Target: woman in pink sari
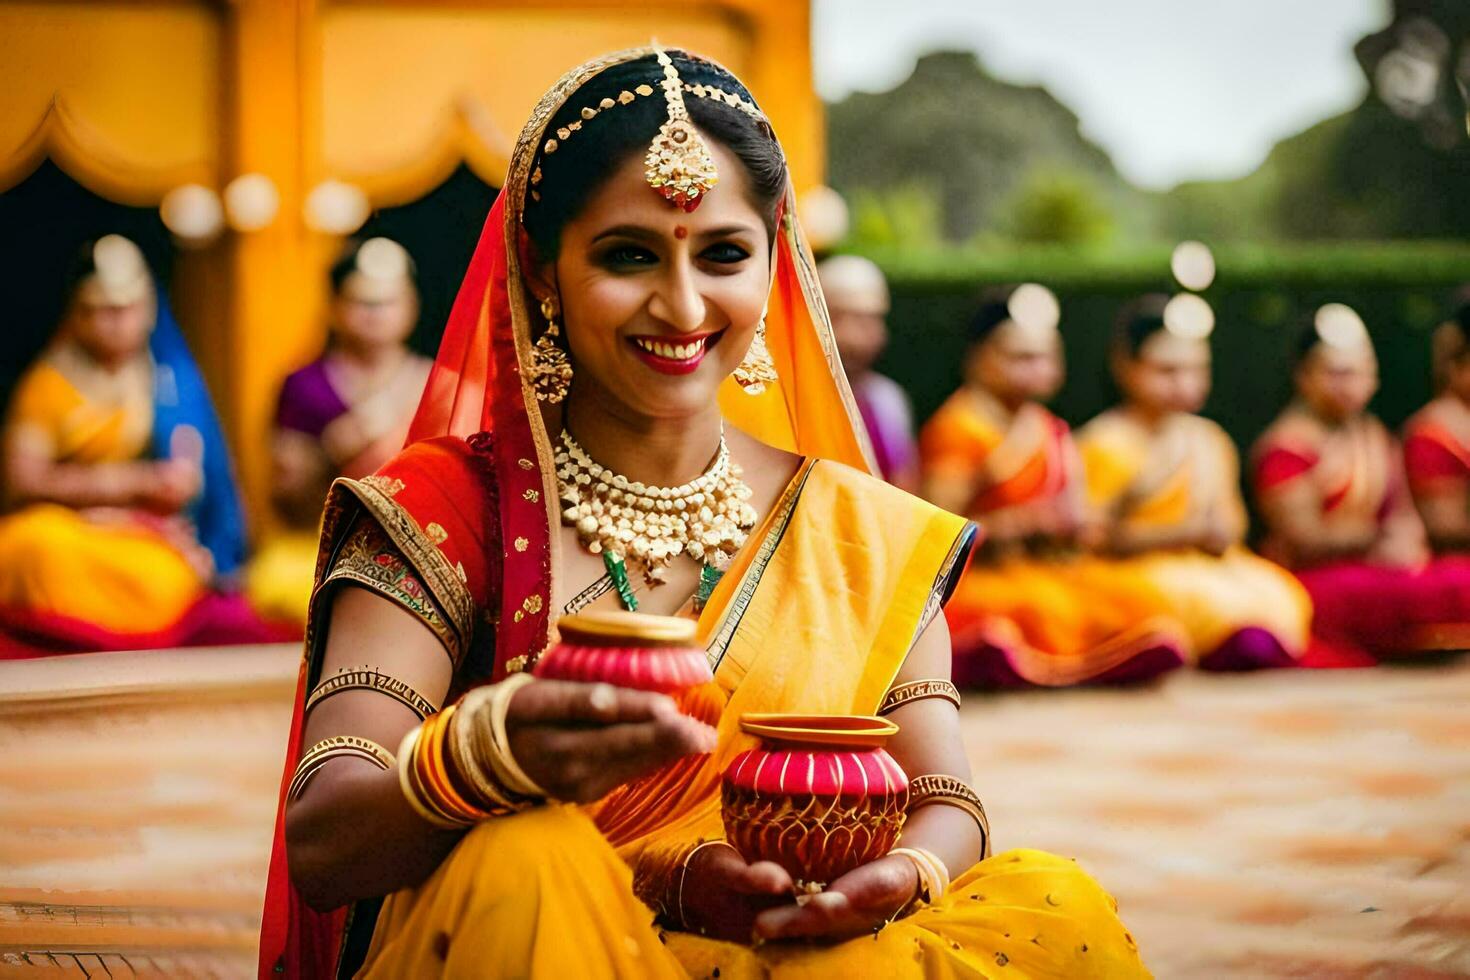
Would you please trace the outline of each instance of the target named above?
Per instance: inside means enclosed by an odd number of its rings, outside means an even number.
[[[272,447],[272,503],[288,529],[263,547],[249,570],[250,596],[256,607],[276,618],[304,623],[314,570],[323,498],[334,477],[360,478],[377,470],[401,449],[432,364],[406,345],[418,317],[419,303],[412,260],[400,244],[384,237],[351,242],[331,268],[331,340],[321,357],[286,378],[279,396]]]
[[[1253,453],[1253,480],[1260,509],[1269,530],[1261,551],[1294,571],[1310,593],[1315,608],[1314,631],[1319,641],[1364,664],[1384,655],[1431,650],[1454,645],[1470,615],[1470,573],[1431,559],[1422,524],[1409,497],[1399,447],[1385,426],[1365,408],[1378,386],[1378,364],[1370,338],[1359,316],[1347,306],[1332,303],[1319,310],[1300,344],[1295,379],[1298,396],[1258,440]]]

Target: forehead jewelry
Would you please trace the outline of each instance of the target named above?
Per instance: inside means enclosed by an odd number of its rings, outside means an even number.
[[[654,49],[662,77],[656,82],[667,106],[667,118],[653,140],[645,157],[645,178],[654,189],[672,203],[687,211],[693,211],[718,181],[718,173],[708,147],[690,121],[685,101],[688,96],[721,102],[763,125],[769,125],[764,115],[754,103],[738,94],[710,84],[683,82],[672,60],[662,49]],[[546,177],[540,164],[601,114],[655,95],[655,85],[643,83],[582,107],[576,117],[548,133],[529,176],[529,196],[532,204],[541,201],[541,187]]]
[[[645,159],[645,177],[648,183],[667,200],[690,213],[701,203],[703,196],[718,183],[718,173],[710,150],[691,122],[683,96],[683,83],[673,62],[664,50],[656,48],[656,55],[664,76],[659,84],[664,93],[668,116],[651,143]]]

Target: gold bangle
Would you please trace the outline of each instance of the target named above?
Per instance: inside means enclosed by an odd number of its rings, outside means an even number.
[[[471,822],[457,822],[433,812],[422,799],[417,788],[413,785],[412,772],[413,761],[421,731],[421,726],[415,726],[406,733],[399,747],[399,759],[402,760],[398,768],[399,783],[403,796],[417,814],[428,823],[436,828],[448,830],[459,830],[471,825]]]
[[[958,688],[948,679],[925,679],[905,683],[890,689],[877,711],[878,716],[885,715],[911,702],[932,698],[938,698],[951,702],[957,710],[962,705]]]
[[[972,787],[962,780],[949,774],[935,773],[916,777],[910,781],[908,811],[913,811],[928,804],[944,804],[963,810],[975,821],[982,834],[982,859],[990,855],[990,829],[983,803]]]
[[[504,815],[525,808],[527,801],[517,800],[476,762],[474,747],[476,731],[481,725],[478,717],[490,692],[485,688],[480,688],[466,694],[459,703],[459,709],[451,723],[444,742],[447,761],[461,777],[475,797],[475,801],[493,815]]]
[[[735,849],[733,845],[722,839],[712,839],[699,842],[687,852],[681,861],[678,871],[678,884],[674,902],[674,906],[678,917],[680,931],[688,931],[688,922],[685,913],[683,898],[684,887],[688,872],[694,858],[698,852],[707,847],[721,845]]]
[[[923,848],[903,846],[895,848],[889,852],[889,856],[898,855],[904,856],[914,863],[920,880],[919,892],[916,896],[916,901],[922,904],[932,904],[944,896],[948,889],[950,881],[948,869],[942,859],[932,852]]]
[[[306,784],[319,768],[331,759],[341,757],[357,757],[373,763],[383,770],[391,769],[395,763],[394,756],[378,743],[358,736],[342,735],[323,739],[311,746],[300,758],[287,792],[287,800],[294,800],[303,792]]]
[[[516,691],[534,679],[530,674],[520,673],[507,678],[492,686],[493,693],[487,702],[485,710],[489,721],[488,729],[493,751],[489,755],[488,760],[501,784],[512,793],[523,797],[546,798],[548,793],[526,774],[516,762],[510,749],[506,727],[506,719],[511,698]]]
[[[310,712],[320,702],[333,695],[347,690],[358,689],[372,690],[393,698],[412,710],[422,720],[440,709],[405,682],[381,672],[375,668],[365,666],[361,668],[345,668],[323,682],[309,695],[302,713]]]

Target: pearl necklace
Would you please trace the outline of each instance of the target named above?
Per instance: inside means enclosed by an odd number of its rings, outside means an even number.
[[[565,429],[555,456],[563,525],[575,528],[581,544],[592,554],[602,554],[605,561],[620,564],[623,558],[641,567],[649,586],[664,582],[668,565],[682,553],[716,571],[722,571],[746,540],[758,517],[749,502],[752,492],[731,457],[722,433],[716,458],[706,473],[679,487],[657,487],[630,480],[594,462]]]

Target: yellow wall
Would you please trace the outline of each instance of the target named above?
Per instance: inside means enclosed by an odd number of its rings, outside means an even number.
[[[800,189],[817,184],[822,170],[821,109],[811,87],[809,6],[797,0],[648,0],[635,4],[610,0],[360,0],[77,0],[65,3],[0,1],[0,191],[24,178],[48,153],[79,181],[110,198],[135,204],[156,203],[170,187],[191,180],[218,188],[238,174],[258,172],[273,180],[282,201],[275,221],[260,231],[233,234],[179,263],[180,317],[212,340],[199,353],[222,404],[257,524],[268,478],[265,444],[271,408],[281,377],[318,351],[323,338],[324,264],[338,243],[305,227],[301,207],[312,186],[329,178],[347,180],[365,189],[377,207],[413,201],[441,182],[462,159],[493,185],[501,181],[511,144],[535,101],[563,71],[598,53],[658,41],[712,55],[743,77],[780,133]]]

